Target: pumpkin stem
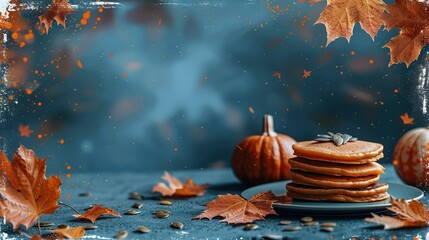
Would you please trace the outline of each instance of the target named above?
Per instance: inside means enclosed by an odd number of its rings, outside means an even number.
[[[262,135],[264,136],[268,136],[272,137],[277,136],[277,134],[274,130],[274,128],[273,117],[271,115],[265,114],[263,118],[263,130]]]

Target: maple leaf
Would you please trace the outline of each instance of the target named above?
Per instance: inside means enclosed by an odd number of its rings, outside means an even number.
[[[75,11],[71,6],[68,1],[69,0],[52,0],[52,4],[49,8],[43,15],[39,16],[40,23],[44,25],[47,34],[50,27],[51,29],[53,21],[54,20],[56,20],[57,24],[61,24],[64,28],[66,28],[66,24],[65,23],[66,19],[66,15],[70,14],[75,12]]]
[[[164,183],[158,183],[153,187],[152,192],[158,192],[162,194],[162,196],[166,196],[183,197],[183,198],[190,197],[200,196],[204,195],[207,184],[197,185],[189,178],[184,184],[178,179],[171,175],[167,172],[164,172],[162,179],[166,181],[170,185],[168,186]]]
[[[416,200],[412,200],[412,201],[408,203],[403,199],[398,199],[391,197],[391,207],[386,208],[398,215],[394,217],[388,216],[380,216],[376,214],[372,213],[372,218],[365,218],[365,221],[377,223],[384,225],[384,229],[393,229],[411,227],[424,227],[429,226],[429,211],[424,204]]]
[[[374,40],[375,35],[383,24],[382,16],[387,5],[382,0],[327,0],[327,5],[316,22],[314,24],[323,24],[326,26],[327,36],[327,45],[328,45],[337,38],[342,37],[346,38],[349,42],[352,35],[355,24],[359,22],[363,30],[367,32],[371,37]]]
[[[281,73],[277,71],[274,71],[273,73],[273,77],[277,77],[275,78],[281,79]]]
[[[0,173],[1,177],[0,186],[0,215],[4,218],[4,222],[11,222],[15,231],[21,224],[28,228],[38,219],[40,215],[54,213],[58,207],[57,202],[60,197],[60,189],[61,181],[59,176],[51,176],[47,179],[45,175],[46,170],[45,159],[39,159],[32,150],[30,150],[21,145],[13,157],[13,162],[9,162],[5,154],[0,151]]]
[[[414,124],[414,118],[409,117],[408,113],[406,113],[400,116],[400,117],[403,122],[404,125],[407,125]]]
[[[283,197],[279,198],[270,191],[259,193],[253,196],[248,201],[237,195],[228,194],[224,195],[218,195],[217,199],[213,200],[206,204],[207,209],[192,219],[199,219],[206,218],[210,220],[219,216],[224,218],[219,222],[226,222],[229,224],[243,224],[250,223],[257,220],[264,220],[264,217],[269,214],[276,214],[271,205],[279,200],[292,199]]]
[[[303,72],[303,76],[301,77],[306,78],[307,78],[311,76],[311,72],[313,71],[308,71],[304,69]]]
[[[387,13],[382,16],[386,26],[387,31],[396,28],[400,28],[400,32],[399,35],[391,39],[384,47],[388,47],[390,50],[390,61],[389,65],[405,62],[408,68],[409,64],[417,59],[423,47],[427,44],[429,44],[429,7],[427,3],[417,1],[401,0],[396,0],[394,5],[387,6]]]
[[[85,233],[84,227],[80,226],[78,227],[71,228],[71,227],[59,229],[50,230],[50,232],[54,233],[58,235],[62,238],[75,239],[82,239]]]
[[[80,219],[85,219],[90,220],[93,224],[100,216],[105,215],[109,215],[117,217],[121,217],[121,215],[117,212],[110,208],[101,207],[103,206],[101,205],[96,205],[89,209],[83,214],[74,214],[73,217]]]
[[[25,137],[29,138],[30,136],[34,131],[30,129],[30,126],[28,125],[24,125],[20,124],[18,128],[21,137]]]

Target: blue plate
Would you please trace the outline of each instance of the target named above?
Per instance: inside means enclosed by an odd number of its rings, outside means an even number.
[[[391,206],[390,198],[382,201],[363,203],[349,203],[327,202],[319,202],[295,200],[289,204],[274,203],[273,206],[275,210],[283,210],[300,213],[305,212],[337,214],[352,213],[363,213],[385,211],[387,207]],[[389,185],[388,192],[391,196],[400,199],[404,198],[407,202],[414,199],[417,200],[423,197],[424,193],[420,190],[414,187],[402,184],[394,183],[386,183]],[[277,195],[285,195],[286,193],[285,185],[291,181],[280,181],[282,182],[277,182],[260,185],[249,188],[242,192],[241,194],[244,198],[248,199],[252,196],[258,193],[270,190]]]

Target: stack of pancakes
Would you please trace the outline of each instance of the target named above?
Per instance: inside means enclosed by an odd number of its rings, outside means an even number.
[[[295,199],[315,201],[356,202],[369,202],[387,199],[389,196],[387,192],[388,186],[384,183],[378,183],[381,174],[384,173],[384,168],[375,162],[383,157],[383,147],[381,144],[362,141],[347,142],[346,144],[338,146],[331,142],[306,141],[297,143],[293,145],[294,153],[297,157],[290,159],[292,182],[286,185],[287,195]]]

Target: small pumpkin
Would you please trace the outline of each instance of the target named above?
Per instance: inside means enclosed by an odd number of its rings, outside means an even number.
[[[429,128],[416,128],[405,133],[398,142],[395,148],[393,159],[393,163],[396,171],[400,178],[406,183],[420,188],[427,189],[429,188],[429,149]]]
[[[265,115],[263,119],[263,130],[261,135],[256,135],[245,138],[241,143],[236,146],[231,159],[232,168],[236,176],[245,184],[254,185],[265,183],[290,179],[290,170],[289,159],[294,156],[292,146],[296,141],[292,138],[286,135],[276,133],[274,130],[273,116],[269,115]]]

